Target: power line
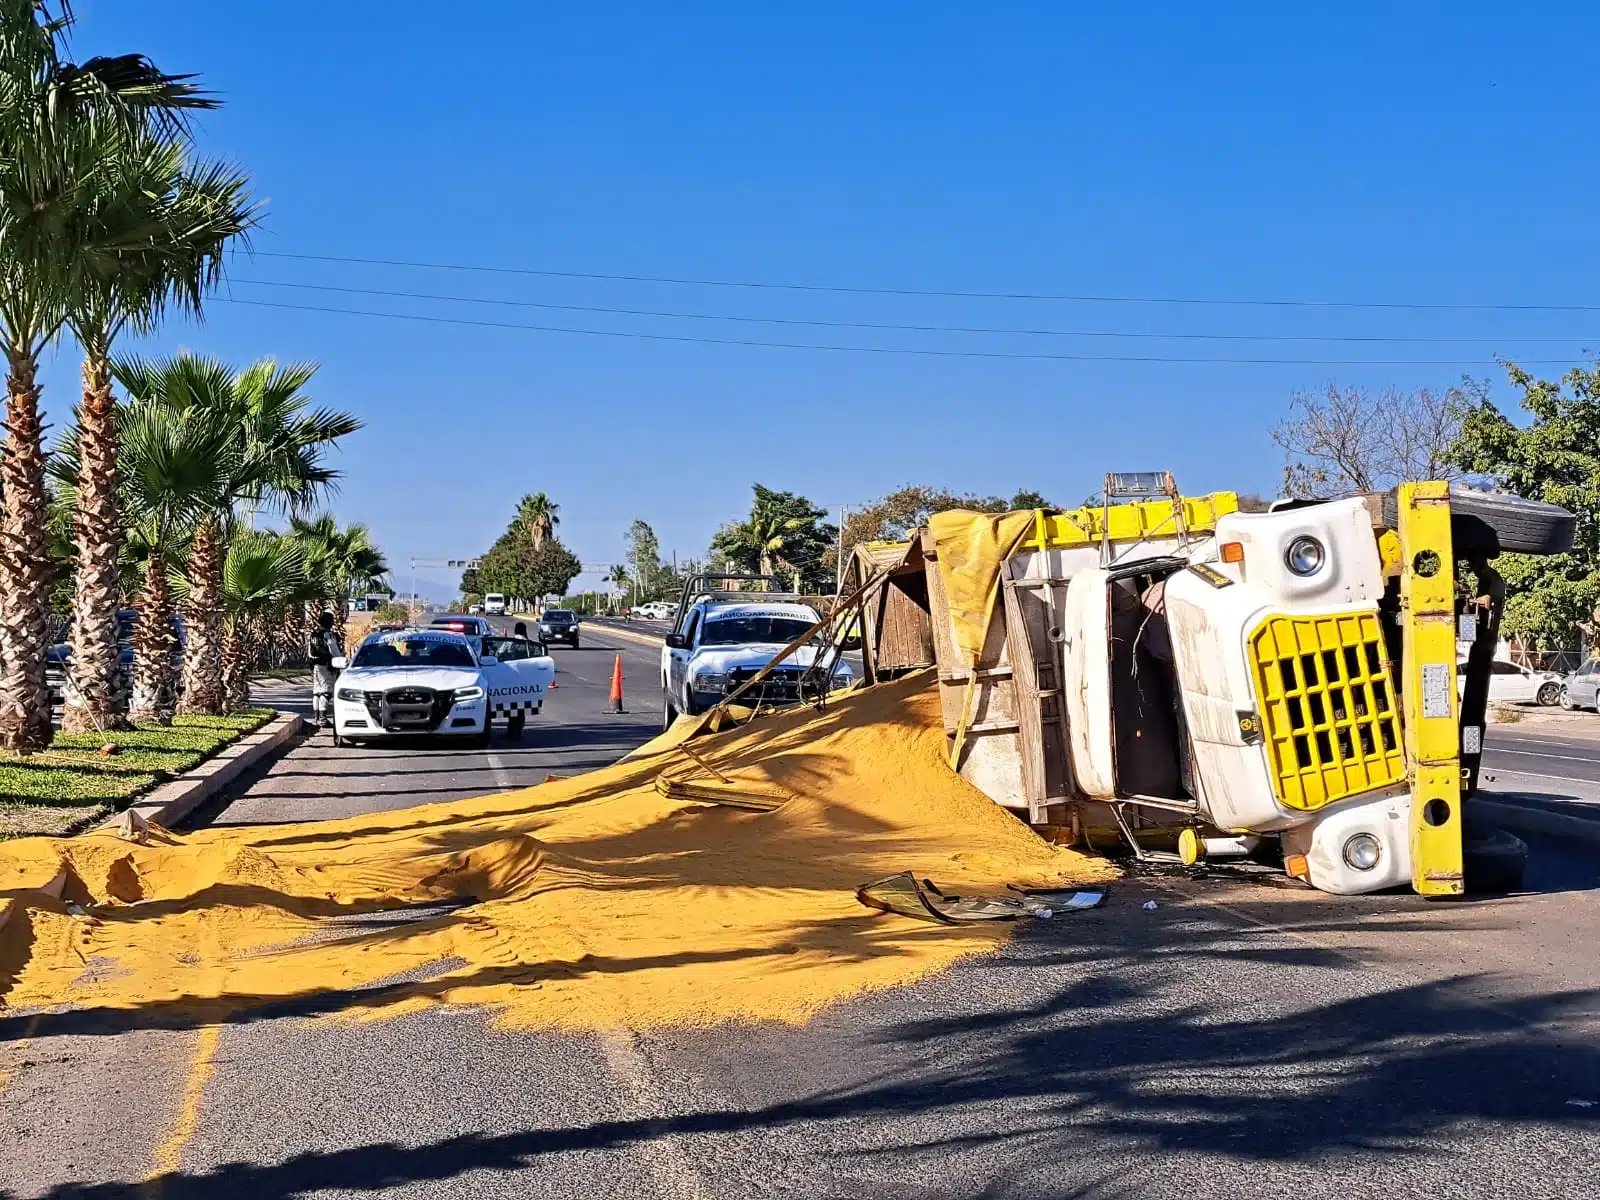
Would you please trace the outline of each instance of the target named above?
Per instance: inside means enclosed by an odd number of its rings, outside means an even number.
[[[1585,336],[1559,337],[1544,335],[1486,337],[1482,336],[1305,335],[1085,330],[1008,327],[885,323],[739,315],[625,308],[450,295],[293,282],[234,278],[232,284],[393,298],[595,314],[785,326],[874,331],[1081,338],[1381,344],[1453,344],[1505,342],[1566,344],[1581,343]]]
[[[1449,366],[1491,366],[1495,361],[1482,359],[1347,359],[1148,356],[880,347],[717,338],[632,331],[605,330],[551,325],[498,322],[431,315],[401,313],[218,297],[217,302],[268,308],[462,326],[690,344],[930,357],[1056,361],[1191,364]],[[1569,365],[1570,360],[1527,360],[1526,366]]]
[[[1600,304],[1507,304],[1398,302],[1077,294],[1065,293],[996,292],[962,290],[874,287],[565,271],[520,267],[494,267],[478,265],[255,250],[250,253],[263,257],[400,268],[602,281],[837,294],[904,296],[941,298],[1169,305],[1447,311],[1600,312]]]

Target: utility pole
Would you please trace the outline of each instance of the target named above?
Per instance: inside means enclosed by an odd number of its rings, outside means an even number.
[[[844,544],[843,537],[848,508],[841,504],[838,531],[836,558],[836,596],[842,594],[843,574],[844,566],[843,562]]]

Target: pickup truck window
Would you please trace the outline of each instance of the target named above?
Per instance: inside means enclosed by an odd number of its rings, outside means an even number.
[[[797,618],[770,617],[737,617],[715,618],[706,621],[701,645],[731,645],[768,643],[787,644],[805,633],[811,627],[812,622]]]

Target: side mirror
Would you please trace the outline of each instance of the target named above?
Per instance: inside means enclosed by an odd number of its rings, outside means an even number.
[[[347,668],[348,664],[348,658],[341,656],[339,657],[334,657],[331,661],[332,668],[338,670],[343,670]]]
[[[687,645],[684,635],[677,633],[670,633],[665,636],[665,645],[671,649],[685,649]]]
[[[485,666],[498,664],[498,657],[494,655],[485,655],[480,660],[480,664]]]

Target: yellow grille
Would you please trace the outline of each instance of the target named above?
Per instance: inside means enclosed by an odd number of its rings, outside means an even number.
[[[1250,637],[1256,686],[1261,704],[1265,740],[1278,798],[1289,807],[1306,810],[1404,781],[1406,766],[1385,649],[1375,613],[1351,613],[1320,617],[1270,617]]]

